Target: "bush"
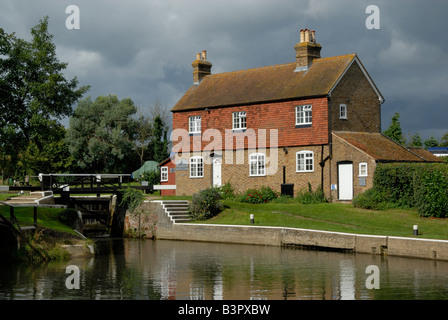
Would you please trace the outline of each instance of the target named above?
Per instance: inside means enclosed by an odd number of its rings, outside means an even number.
[[[256,204],[261,203],[265,203],[269,202],[278,197],[278,194],[270,188],[268,187],[263,187],[259,190],[255,189],[248,189],[244,194],[240,196],[240,201],[242,202]]]
[[[314,191],[313,191],[310,183],[308,183],[308,187],[307,189],[303,189],[298,192],[295,200],[300,203],[305,204],[313,204],[324,203],[328,202],[328,200],[325,196],[322,187],[320,186]]]
[[[123,190],[122,189],[123,195],[123,197],[120,206],[124,207],[131,212],[133,212],[144,200],[144,194],[139,190],[129,187]]]
[[[403,163],[401,164],[379,164],[375,171],[373,184],[373,188],[354,198],[353,205],[355,206],[368,209],[384,209],[394,207],[405,208],[416,207],[421,216],[442,218],[448,216],[448,166],[443,163]]]
[[[415,204],[421,216],[428,217],[445,218],[448,213],[448,177],[440,171],[434,170],[425,170],[418,179],[418,185],[415,189]]]
[[[220,200],[221,200],[221,196],[220,191],[216,188],[209,188],[201,191],[193,195],[192,200],[190,207],[190,214],[193,220],[206,220],[211,218],[217,215],[223,209],[223,205]]]
[[[387,197],[375,188],[372,188],[358,195],[354,198],[352,203],[354,207],[367,209],[374,210],[384,210],[393,206],[392,204],[385,200]]]
[[[219,192],[221,195],[221,199],[226,200],[235,198],[235,193],[233,188],[229,182],[227,182],[227,183],[217,188]]]
[[[147,172],[144,172],[144,173],[140,179],[142,181],[147,181],[148,183],[148,185],[159,185],[160,183],[160,172],[156,171],[151,171]]]

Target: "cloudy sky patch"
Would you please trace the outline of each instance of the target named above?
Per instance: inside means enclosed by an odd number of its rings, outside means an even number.
[[[213,64],[212,73],[217,73],[292,62],[295,58],[294,46],[299,40],[299,29],[307,28],[316,30],[317,41],[323,46],[322,57],[356,53],[386,99],[382,109],[383,130],[387,128],[394,113],[399,112],[404,134],[419,132],[425,139],[432,135],[439,139],[447,131],[448,39],[446,16],[448,2],[435,0],[424,1],[410,0],[379,1],[355,0],[207,0],[132,0],[128,1],[94,0],[0,0],[0,27],[9,33],[14,32],[20,37],[30,39],[30,29],[45,16],[49,15],[49,30],[56,45],[59,59],[69,64],[66,73],[69,78],[77,76],[81,85],[91,85],[88,95],[95,98],[99,95],[117,94],[119,98],[129,97],[138,105],[144,108],[158,100],[171,108],[192,83],[192,64],[196,53],[206,49],[208,60]],[[366,29],[366,7],[375,4],[380,10],[380,30]],[[65,9],[70,5],[77,5],[80,11],[80,30],[68,30],[65,25],[68,15]]]

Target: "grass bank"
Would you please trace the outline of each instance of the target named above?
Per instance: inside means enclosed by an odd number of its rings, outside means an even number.
[[[377,211],[354,208],[351,204],[333,203],[314,204],[280,203],[250,204],[227,200],[223,202],[226,208],[218,215],[206,221],[194,221],[198,223],[242,225],[250,225],[250,215],[254,214],[255,225],[262,226],[288,227],[363,234],[413,237],[413,225],[419,225],[419,238],[444,239],[448,240],[448,219],[433,219],[420,217],[416,210],[395,209],[382,211]]]
[[[88,244],[85,240],[81,239],[77,233],[73,229],[59,221],[58,216],[62,209],[52,208],[38,208],[37,213],[37,221],[38,227],[35,232],[27,232],[22,235],[20,251],[12,253],[10,259],[19,262],[24,262],[34,264],[50,261],[69,259],[69,253],[62,248],[63,245],[83,244]],[[14,213],[20,226],[28,226],[34,224],[33,207],[22,207],[20,208],[15,208]],[[10,215],[8,206],[0,205],[0,213],[8,219]]]

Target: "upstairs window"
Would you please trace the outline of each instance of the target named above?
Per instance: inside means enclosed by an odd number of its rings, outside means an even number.
[[[168,181],[168,167],[164,166],[166,167],[161,167],[161,182],[165,182]]]
[[[300,106],[296,106],[296,125],[300,126],[301,125],[311,125],[312,123],[312,105],[304,105]]]
[[[197,133],[201,133],[201,116],[192,116],[190,117],[189,118],[189,133],[192,134]]]
[[[242,112],[235,112],[232,114],[233,118],[233,130],[245,130],[246,128],[246,112],[244,111]]]
[[[265,170],[265,155],[260,153],[254,153],[256,154],[251,154],[249,159],[250,171],[250,176],[264,176],[266,175]]]
[[[203,158],[201,157],[191,157],[190,160],[190,178],[202,178],[204,175],[204,169]]]
[[[347,114],[347,105],[345,104],[340,104],[340,119],[348,119]]]
[[[314,153],[311,151],[301,151],[296,153],[296,172],[313,172],[314,170]]]

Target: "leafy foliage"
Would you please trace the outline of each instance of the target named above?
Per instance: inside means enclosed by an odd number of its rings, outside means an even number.
[[[448,168],[446,164],[442,163],[434,163],[432,164],[424,163],[422,164],[379,164],[376,169],[374,176],[374,184],[373,188],[355,197],[353,202],[354,206],[370,209],[384,209],[392,207],[408,208],[413,207],[418,209],[420,216],[441,218],[448,216]]]
[[[303,190],[301,190],[298,192],[295,200],[303,204],[311,204],[324,203],[328,202],[328,200],[325,196],[322,188],[320,185],[314,192],[310,183],[308,181],[308,188]]]
[[[404,142],[403,139],[401,126],[399,121],[399,117],[400,117],[399,113],[395,113],[391,119],[391,123],[389,127],[385,132],[384,130],[384,135],[388,136],[391,139],[401,144],[405,143]]]
[[[47,163],[46,171],[50,170],[55,171],[63,170],[67,164],[60,164],[60,159],[67,155],[63,140],[63,128],[57,121],[72,114],[72,105],[88,90],[88,86],[79,86],[76,77],[70,80],[65,79],[64,72],[68,64],[59,61],[56,55],[56,48],[52,41],[53,36],[48,33],[48,17],[44,17],[36,26],[31,29],[31,40],[27,41],[16,37],[14,33],[9,35],[0,27],[0,114],[0,158],[3,175],[12,175],[18,173],[22,175],[36,173],[43,167],[42,163]]]
[[[221,194],[217,188],[207,188],[193,195],[192,200],[190,207],[190,214],[193,220],[206,220],[211,218],[215,216],[223,210],[223,205],[221,201]]]
[[[127,208],[128,211],[132,212],[139,206],[143,203],[144,199],[144,194],[139,190],[132,188],[127,188],[122,190],[123,194],[122,201],[120,202],[120,206]]]
[[[260,190],[254,189],[249,189],[239,197],[241,202],[257,204],[258,203],[266,203],[271,201],[277,198],[278,194],[270,188],[268,187],[261,187],[261,189]]]

